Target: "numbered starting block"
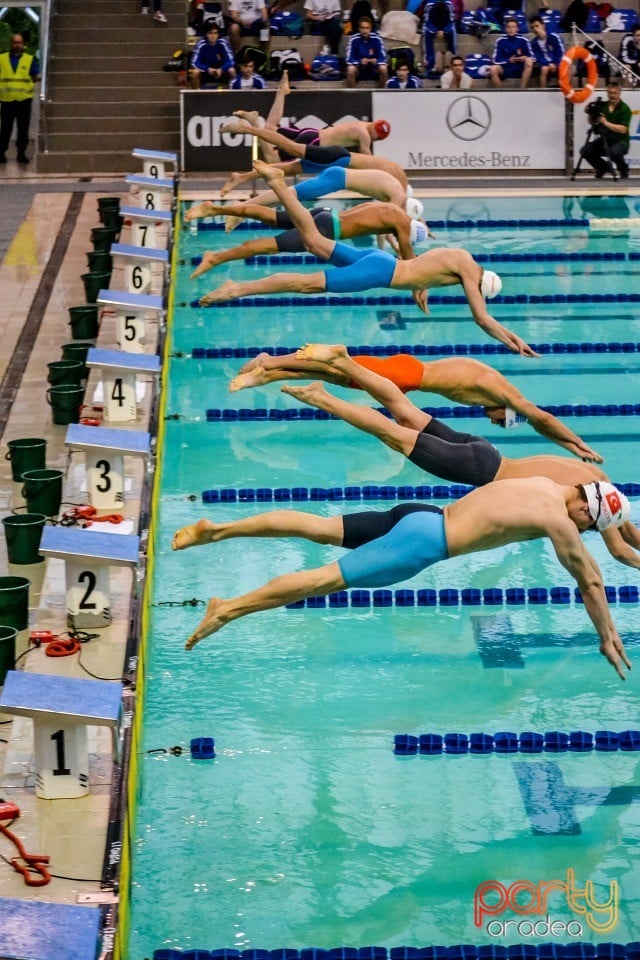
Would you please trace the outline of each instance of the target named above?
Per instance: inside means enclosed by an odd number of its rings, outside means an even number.
[[[103,396],[101,400],[104,410],[103,416],[105,421],[111,423],[136,421],[137,417],[137,405],[136,374],[144,374],[156,377],[160,372],[160,360],[157,355],[135,354],[129,352],[91,348],[87,354],[86,363],[87,367],[98,367],[102,369]]]
[[[142,247],[149,247],[158,249],[167,247],[173,220],[172,214],[168,211],[158,210],[160,211],[146,210],[141,207],[133,207],[127,206],[120,208],[120,214],[124,216],[125,221],[131,221],[131,240],[134,245]]]
[[[174,175],[177,171],[178,161],[178,156],[176,153],[160,151],[155,151],[139,148],[135,148],[132,152],[132,157],[143,160],[143,170],[144,176],[155,179],[161,179],[165,177],[166,164],[171,164]]]
[[[148,211],[171,210],[175,193],[175,183],[173,178],[156,178],[133,174],[126,177],[125,182],[135,189],[139,201],[138,205]]]
[[[152,278],[152,265],[161,265],[163,274],[162,289],[164,288],[168,263],[168,251],[149,247],[142,247],[120,244],[112,244],[109,251],[113,257],[119,257],[124,260],[125,268],[125,288],[127,292],[141,294],[150,293]]]
[[[68,625],[75,629],[92,629],[106,627],[111,621],[109,570],[109,566],[137,566],[139,557],[139,539],[138,535],[102,533],[71,527],[45,527],[41,540],[40,553],[65,560],[67,616]]]
[[[68,428],[65,441],[67,448],[84,451],[87,477],[88,503],[100,510],[114,510],[124,503],[124,456],[148,457],[150,453],[150,434],[136,431],[114,429],[102,427],[97,428],[80,424],[71,424]]]
[[[134,353],[144,353],[145,323],[150,314],[155,316],[164,314],[164,305],[162,297],[143,294],[133,294],[123,291],[104,289],[99,291],[97,302],[115,310],[116,316],[116,341],[119,348],[125,352]]]
[[[81,797],[89,793],[89,759],[87,741],[87,726],[110,726],[114,736],[114,759],[118,760],[116,732],[121,713],[122,687],[120,683],[66,677],[55,675],[29,673],[24,671],[8,671],[0,700],[0,707],[5,713],[32,718],[34,723],[34,747],[36,774],[36,796],[43,799],[65,799]]]

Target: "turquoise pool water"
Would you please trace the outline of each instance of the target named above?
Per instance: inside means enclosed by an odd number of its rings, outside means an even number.
[[[292,540],[237,540],[172,555],[169,544],[173,530],[200,517],[236,519],[279,504],[201,503],[202,490],[438,484],[379,443],[336,421],[207,422],[206,410],[290,409],[296,402],[280,394],[277,385],[229,395],[227,385],[243,359],[191,359],[193,347],[295,347],[309,339],[371,346],[487,343],[464,304],[435,304],[426,319],[411,305],[401,307],[403,329],[383,329],[388,306],[302,307],[295,305],[195,308],[189,303],[224,279],[260,276],[275,266],[234,263],[190,284],[190,257],[261,233],[183,233],[173,337],[167,413],[180,415],[167,423],[156,578],[149,651],[143,751],[189,744],[193,737],[214,736],[218,755],[214,762],[143,752],[133,870],[130,957],[150,957],[156,949],[384,946],[477,943],[632,941],[640,938],[638,754],[631,752],[397,757],[393,752],[394,734],[638,729],[638,685],[635,672],[624,685],[598,654],[595,633],[582,607],[548,605],[275,610],[239,621],[187,654],[182,646],[204,609],[160,604],[241,593],[280,573],[336,558],[338,549]],[[484,356],[539,404],[634,404],[638,397],[638,353],[546,355],[536,362],[513,356]],[[497,304],[495,316],[531,342],[640,342],[640,311],[636,303]],[[441,564],[400,588],[492,588],[573,586],[547,543],[528,543]],[[473,254],[640,251],[640,232],[599,235],[585,227],[442,227],[437,230],[441,245],[466,245]],[[500,263],[504,294],[636,293],[638,264],[631,260],[608,262]],[[585,217],[579,199],[489,200],[430,201],[427,215],[434,221]],[[568,424],[601,452],[613,481],[636,482],[639,417],[568,417]],[[557,452],[526,426],[506,434],[483,420],[459,419],[459,428],[485,434],[510,457]],[[587,539],[609,586],[638,585],[638,572],[613,561],[596,534]],[[637,604],[615,603],[612,612],[634,665],[640,656]],[[523,914],[537,884],[560,881],[538,913]],[[325,515],[369,506],[324,502],[303,503],[300,508]],[[499,913],[500,897],[518,880],[531,884]],[[602,200],[596,216],[622,216],[619,204]],[[419,406],[447,406],[440,396],[413,394]],[[480,883],[494,881],[474,919]],[[554,931],[525,926],[548,916]],[[585,882],[591,881],[592,907],[585,912]],[[634,198],[626,200],[628,216],[638,216]]]

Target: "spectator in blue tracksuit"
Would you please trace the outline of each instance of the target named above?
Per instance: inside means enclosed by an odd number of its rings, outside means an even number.
[[[400,61],[397,65],[394,76],[387,81],[386,88],[400,90],[411,90],[422,89],[422,84],[420,78],[411,73],[409,65],[406,61]]]
[[[266,89],[266,82],[260,75],[255,73],[255,62],[251,59],[247,59],[242,61],[239,65],[241,75],[236,77],[231,84],[230,89],[235,90]]]
[[[501,87],[502,79],[521,78],[521,88],[526,88],[531,76],[534,61],[533,52],[527,38],[518,34],[518,21],[514,18],[507,18],[505,22],[505,34],[498,38],[494,51],[493,63],[489,68],[490,79],[495,87]]]
[[[549,75],[557,77],[559,65],[564,55],[564,46],[560,37],[556,34],[547,32],[544,22],[540,16],[535,16],[530,19],[530,25],[535,36],[531,43],[531,47],[535,58],[535,63],[540,69],[540,84],[541,88],[546,88]]]
[[[373,22],[370,17],[364,16],[359,19],[359,32],[350,37],[346,55],[347,71],[346,81],[348,87],[355,87],[359,79],[368,80],[377,78],[379,87],[384,87],[388,78],[388,70],[386,60],[386,52],[383,41],[378,34],[373,32]]]
[[[443,53],[440,49],[436,53],[434,40],[438,39],[446,41],[446,49],[452,53],[456,53],[455,9],[452,0],[433,0],[426,5],[422,28],[423,36],[425,69],[427,73],[435,72],[442,73],[444,68]]]
[[[194,49],[191,59],[190,76],[195,85],[203,89],[210,88],[216,88],[223,83],[228,83],[234,79],[236,75],[233,56],[228,41],[219,38],[219,27],[215,22],[211,22],[207,25],[205,38],[201,39]]]
[[[637,77],[640,77],[640,23],[633,23],[630,33],[623,37],[620,47],[619,58]]]

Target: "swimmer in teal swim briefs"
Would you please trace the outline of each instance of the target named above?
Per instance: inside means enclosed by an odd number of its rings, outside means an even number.
[[[496,321],[487,311],[485,300],[500,293],[501,281],[497,274],[483,269],[466,250],[451,248],[434,248],[411,260],[397,260],[392,254],[379,250],[363,250],[324,237],[317,229],[310,213],[285,185],[282,172],[260,161],[256,161],[253,168],[268,181],[298,229],[308,251],[337,268],[313,273],[281,273],[257,280],[238,282],[229,280],[200,299],[202,306],[255,294],[286,292],[295,292],[307,294],[357,292],[379,287],[401,290],[411,290],[418,307],[427,313],[427,288],[462,284],[474,319],[483,330],[512,351],[528,357],[537,356],[531,347],[521,338]]]
[[[499,547],[510,543],[549,537],[559,560],[577,582],[587,611],[600,638],[600,651],[624,680],[623,666],[631,667],[608,607],[601,572],[579,535],[590,528],[601,530],[624,523],[629,515],[629,504],[625,496],[609,483],[597,481],[579,486],[563,486],[545,478],[528,479],[498,481],[478,489],[442,509],[426,504],[402,504],[386,512],[369,512],[333,517],[320,517],[294,510],[273,511],[225,524],[202,520],[175,533],[172,546],[177,550],[236,537],[295,537],[351,549],[351,553],[319,568],[281,575],[256,590],[232,599],[211,598],[203,620],[185,643],[188,650],[232,621],[252,613],[279,607],[311,596],[324,595],[350,587],[381,587],[411,578],[429,566],[449,558]]]

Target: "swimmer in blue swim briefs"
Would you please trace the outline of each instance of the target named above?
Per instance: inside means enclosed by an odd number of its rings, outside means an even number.
[[[229,280],[199,299],[202,306],[255,294],[284,292],[313,293],[339,293],[363,291],[378,287],[412,291],[417,304],[426,314],[427,288],[462,284],[475,322],[488,334],[504,344],[512,351],[528,357],[537,356],[527,343],[495,320],[486,309],[485,299],[497,295],[502,287],[498,274],[483,269],[466,250],[451,248],[434,248],[410,260],[397,260],[392,254],[379,250],[363,250],[323,237],[317,229],[309,212],[286,186],[282,172],[260,161],[255,161],[254,170],[268,181],[298,229],[308,251],[337,268],[313,273],[283,273],[257,280],[238,282]]]
[[[216,523],[203,519],[178,531],[173,538],[174,551],[237,537],[296,537],[351,549],[349,554],[321,567],[282,575],[246,594],[232,599],[211,598],[203,620],[185,643],[188,650],[235,619],[257,612],[282,606],[313,596],[329,594],[350,587],[382,587],[412,578],[431,565],[461,555],[497,548],[509,543],[549,537],[560,562],[578,582],[587,612],[600,638],[600,650],[622,679],[626,679],[622,666],[631,666],[609,611],[601,573],[579,534],[591,528],[603,529],[622,524],[629,516],[629,504],[625,496],[609,484],[596,482],[579,486],[563,486],[541,477],[524,480],[502,480],[478,489],[443,509],[427,504],[403,504],[385,512],[369,511],[345,516],[321,517],[295,510],[274,511],[227,523]]]

